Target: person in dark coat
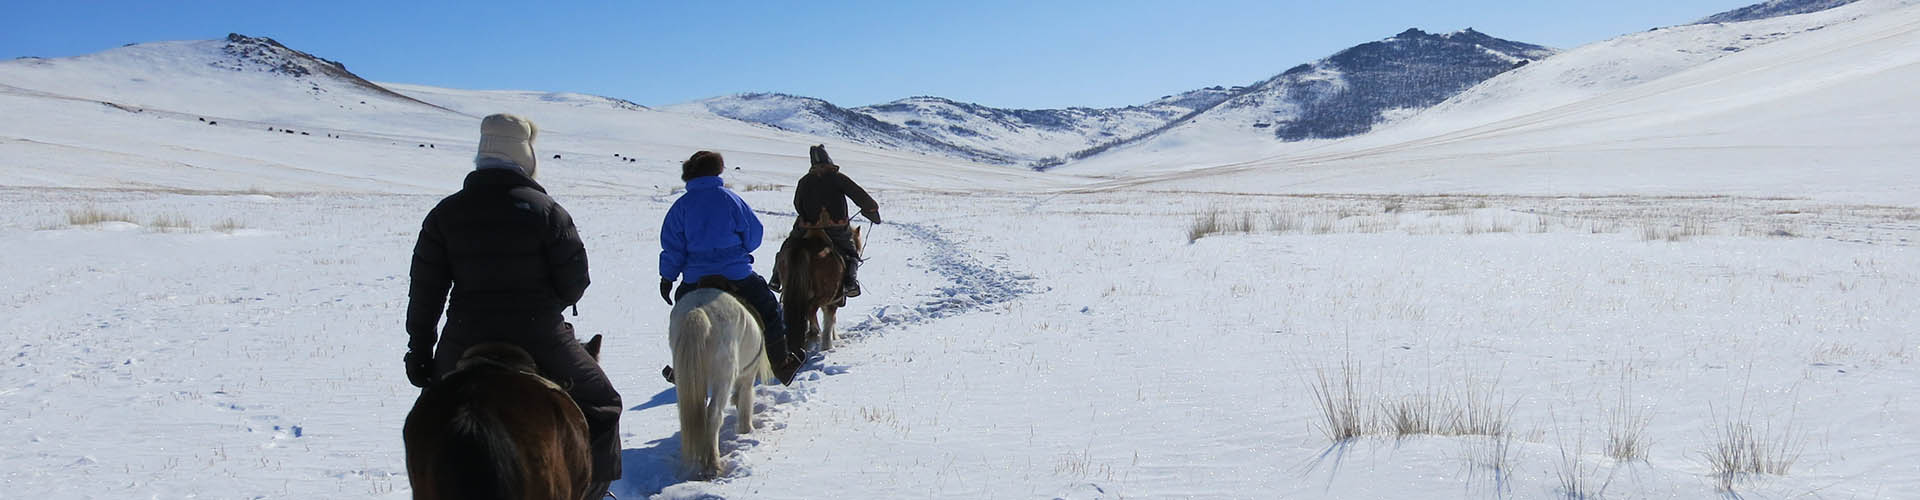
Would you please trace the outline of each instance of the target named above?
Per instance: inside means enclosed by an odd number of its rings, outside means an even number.
[[[466,176],[462,190],[443,199],[425,218],[413,255],[406,326],[410,338],[405,363],[410,383],[424,389],[453,370],[466,348],[486,342],[506,342],[529,352],[547,377],[568,390],[587,420],[594,464],[592,476],[601,489],[621,475],[618,421],[623,405],[607,376],[577,340],[571,325],[563,321],[562,310],[580,300],[589,283],[587,256],[571,216],[534,179],[537,167],[531,146],[538,131],[530,121],[514,115],[498,114],[484,117],[475,170]],[[435,334],[444,306],[447,319],[444,329]]]
[[[877,202],[863,189],[841,171],[832,161],[822,144],[811,147],[809,153],[811,166],[809,172],[798,181],[794,197],[794,205],[797,216],[794,227],[782,245],[781,255],[805,234],[802,225],[815,226],[825,224],[824,230],[835,246],[838,253],[845,261],[845,274],[843,278],[843,293],[847,298],[862,295],[856,272],[861,262],[858,248],[853,239],[846,202],[849,198],[861,209],[860,214],[876,224],[882,223]],[[776,270],[773,290],[779,290],[779,274]],[[823,209],[827,212],[827,220],[818,220]]]
[[[778,299],[761,276],[752,270],[752,252],[762,244],[763,226],[746,202],[725,186],[720,176],[725,170],[723,156],[713,151],[699,151],[684,162],[682,179],[686,182],[686,192],[671,205],[662,225],[659,264],[661,296],[669,305],[696,289],[696,283],[709,276],[719,276],[731,284],[734,293],[756,309],[762,321],[766,352],[774,373],[784,384],[790,384],[804,357],[804,347],[800,341],[789,341]],[[677,279],[682,283],[671,299],[667,297]],[[669,366],[662,374],[671,380],[672,372]]]

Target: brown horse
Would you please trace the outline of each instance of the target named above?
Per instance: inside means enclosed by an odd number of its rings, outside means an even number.
[[[415,500],[464,499],[580,500],[596,498],[605,488],[591,480],[592,461],[585,418],[566,390],[541,375],[531,355],[519,348],[505,343],[485,343],[466,350],[456,369],[422,392],[406,419],[403,432],[409,478]],[[584,346],[597,361],[602,338],[597,334]]]
[[[820,225],[800,225],[804,231],[799,240],[788,246],[787,251],[776,258],[783,286],[780,296],[784,317],[784,324],[789,335],[804,335],[804,341],[818,342],[820,351],[832,350],[835,335],[834,328],[838,308],[846,304],[841,284],[845,270],[845,262],[824,230],[832,221],[823,212]],[[859,228],[854,228],[853,237],[857,249],[864,247]]]

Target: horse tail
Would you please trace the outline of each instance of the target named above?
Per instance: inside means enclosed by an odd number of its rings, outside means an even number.
[[[817,300],[820,293],[813,281],[813,266],[809,241],[803,239],[800,243],[795,245],[787,265],[783,296],[781,297],[783,318],[779,320],[783,322],[789,342],[804,342],[808,328],[808,317],[811,313],[807,303]]]
[[[522,498],[522,471],[517,462],[518,451],[505,426],[497,417],[467,401],[455,408],[442,431],[442,448],[435,477],[443,498],[492,499],[504,500]],[[491,481],[477,479],[491,477]]]
[[[670,325],[670,337],[673,361],[680,375],[676,377],[677,406],[682,430],[681,458],[691,473],[698,475],[717,473],[718,423],[708,423],[709,394],[716,384],[730,383],[729,379],[714,379],[707,372],[712,370],[702,353],[703,347],[710,344],[714,333],[713,322],[703,307],[692,307],[685,310],[684,314]],[[695,298],[691,294],[685,298]]]

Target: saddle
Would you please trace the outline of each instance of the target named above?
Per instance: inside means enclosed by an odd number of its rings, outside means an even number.
[[[701,278],[693,283],[693,290],[704,289],[714,289],[726,293],[744,306],[750,316],[764,332],[767,327],[767,323],[756,306],[739,292],[739,288],[730,280],[721,275],[708,275]]]

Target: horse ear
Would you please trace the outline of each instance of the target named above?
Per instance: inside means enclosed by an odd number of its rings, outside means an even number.
[[[598,361],[601,349],[603,338],[602,334],[595,334],[592,338],[583,345],[584,349],[589,353],[591,357]]]

